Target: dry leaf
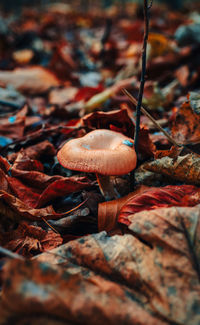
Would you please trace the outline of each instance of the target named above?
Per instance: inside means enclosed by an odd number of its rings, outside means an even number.
[[[200,184],[200,155],[198,155],[194,153],[190,154],[188,154],[184,156],[179,156],[175,158],[168,157],[168,156],[154,161],[143,164],[143,168],[147,170],[162,174],[178,180],[189,184],[196,184],[196,185]]]
[[[130,224],[129,220],[129,216],[141,211],[145,210],[149,210],[156,209],[161,207],[180,206],[194,206],[200,202],[200,191],[197,187],[190,185],[185,185],[175,186],[171,185],[166,187],[158,188],[152,188],[146,189],[144,193],[140,193],[127,200],[124,205],[121,209],[118,215],[118,222],[128,225]]]
[[[183,144],[199,143],[200,141],[200,115],[196,114],[192,109],[188,101],[187,103],[183,103],[181,107],[177,112],[175,119],[173,122],[172,129],[172,135],[173,137],[178,143]]]
[[[46,69],[39,66],[32,66],[34,67],[26,68],[18,68],[12,71],[0,71],[0,82],[4,83],[6,85],[10,84],[18,90],[24,93],[31,94],[37,94],[45,92],[51,87],[54,87],[59,86],[59,82],[57,78],[51,72]]]
[[[108,232],[116,228],[117,226],[117,217],[120,210],[123,205],[132,197],[133,197],[139,193],[142,193],[148,189],[149,187],[141,185],[137,190],[136,190],[121,198],[116,200],[108,201],[101,203],[99,203],[98,208],[98,228],[99,232],[104,230]]]
[[[41,228],[37,226],[29,225],[25,222],[21,222],[17,229],[9,232],[1,233],[0,234],[2,238],[0,242],[2,246],[12,251],[19,253],[19,252],[24,256],[29,257],[33,255],[31,251],[39,253],[52,249],[62,244],[63,241],[60,235],[51,230],[46,231]]]
[[[44,208],[36,209],[31,208],[18,199],[14,196],[2,190],[0,190],[0,223],[1,221],[1,217],[3,221],[4,216],[5,217],[15,221],[26,220],[40,220],[43,218],[48,220],[49,219],[57,219],[66,215],[66,213],[60,213],[62,214],[55,213],[55,212],[52,206],[48,206]]]
[[[44,253],[37,257],[37,260],[28,261],[14,260],[7,262],[4,268],[2,301],[0,305],[1,319],[8,323],[11,316],[15,318],[21,317],[30,313],[42,316],[48,314],[50,318],[54,317],[71,322],[72,324],[81,323],[91,325],[95,324],[100,325],[105,323],[110,325],[119,324],[161,325],[176,324],[198,325],[200,321],[199,307],[200,303],[199,269],[200,245],[200,205],[192,208],[185,208],[175,207],[158,209],[146,212],[141,212],[129,217],[131,234],[109,237],[104,232],[75,240],[51,251],[51,254]]]

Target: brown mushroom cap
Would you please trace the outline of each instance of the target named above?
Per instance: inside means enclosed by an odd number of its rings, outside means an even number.
[[[136,167],[137,159],[133,144],[133,140],[117,132],[104,129],[99,129],[89,133],[81,138],[71,140],[64,145],[58,153],[57,156],[58,160],[63,167],[74,170],[86,172],[93,172],[105,175],[120,175],[127,174]]]

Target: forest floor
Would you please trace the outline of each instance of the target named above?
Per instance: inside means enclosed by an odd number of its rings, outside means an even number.
[[[140,82],[144,24],[142,7],[137,4],[130,4],[123,8],[112,7],[106,11],[94,8],[86,13],[79,12],[68,5],[58,3],[39,10],[25,9],[18,15],[0,15],[0,282],[1,286],[0,305],[0,324],[44,324],[52,325],[75,324],[149,324],[200,324],[200,60],[200,4],[177,11],[153,4],[150,13],[146,79],[143,98],[137,162],[134,177],[129,174],[111,176],[110,181],[118,196],[106,200],[99,187],[94,171],[73,170],[62,167],[57,158],[57,153],[67,141],[82,137],[96,129],[107,129],[129,138],[128,147],[134,137],[135,127],[135,110]],[[111,163],[119,168],[120,158]],[[103,155],[94,165],[99,165],[103,159]],[[127,96],[125,89],[134,97]],[[92,149],[85,145],[85,151]]]

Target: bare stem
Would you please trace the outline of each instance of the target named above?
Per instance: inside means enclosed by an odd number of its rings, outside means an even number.
[[[143,94],[145,81],[146,65],[146,53],[148,37],[149,29],[149,19],[148,4],[148,0],[144,0],[144,10],[143,8],[144,16],[144,36],[143,40],[142,57],[142,67],[140,85],[138,97],[138,100],[136,108],[136,122],[135,131],[134,142],[136,154],[138,154],[138,145],[139,139],[140,123],[141,109]]]

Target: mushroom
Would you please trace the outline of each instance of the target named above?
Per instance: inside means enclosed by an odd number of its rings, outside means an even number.
[[[74,170],[85,172],[92,172],[96,173],[97,179],[101,192],[106,200],[118,197],[109,176],[114,175],[120,175],[127,174],[136,167],[137,157],[134,148],[133,140],[120,133],[105,129],[98,129],[91,132],[82,137],[68,141],[60,150],[57,155],[58,161],[63,167]]]

